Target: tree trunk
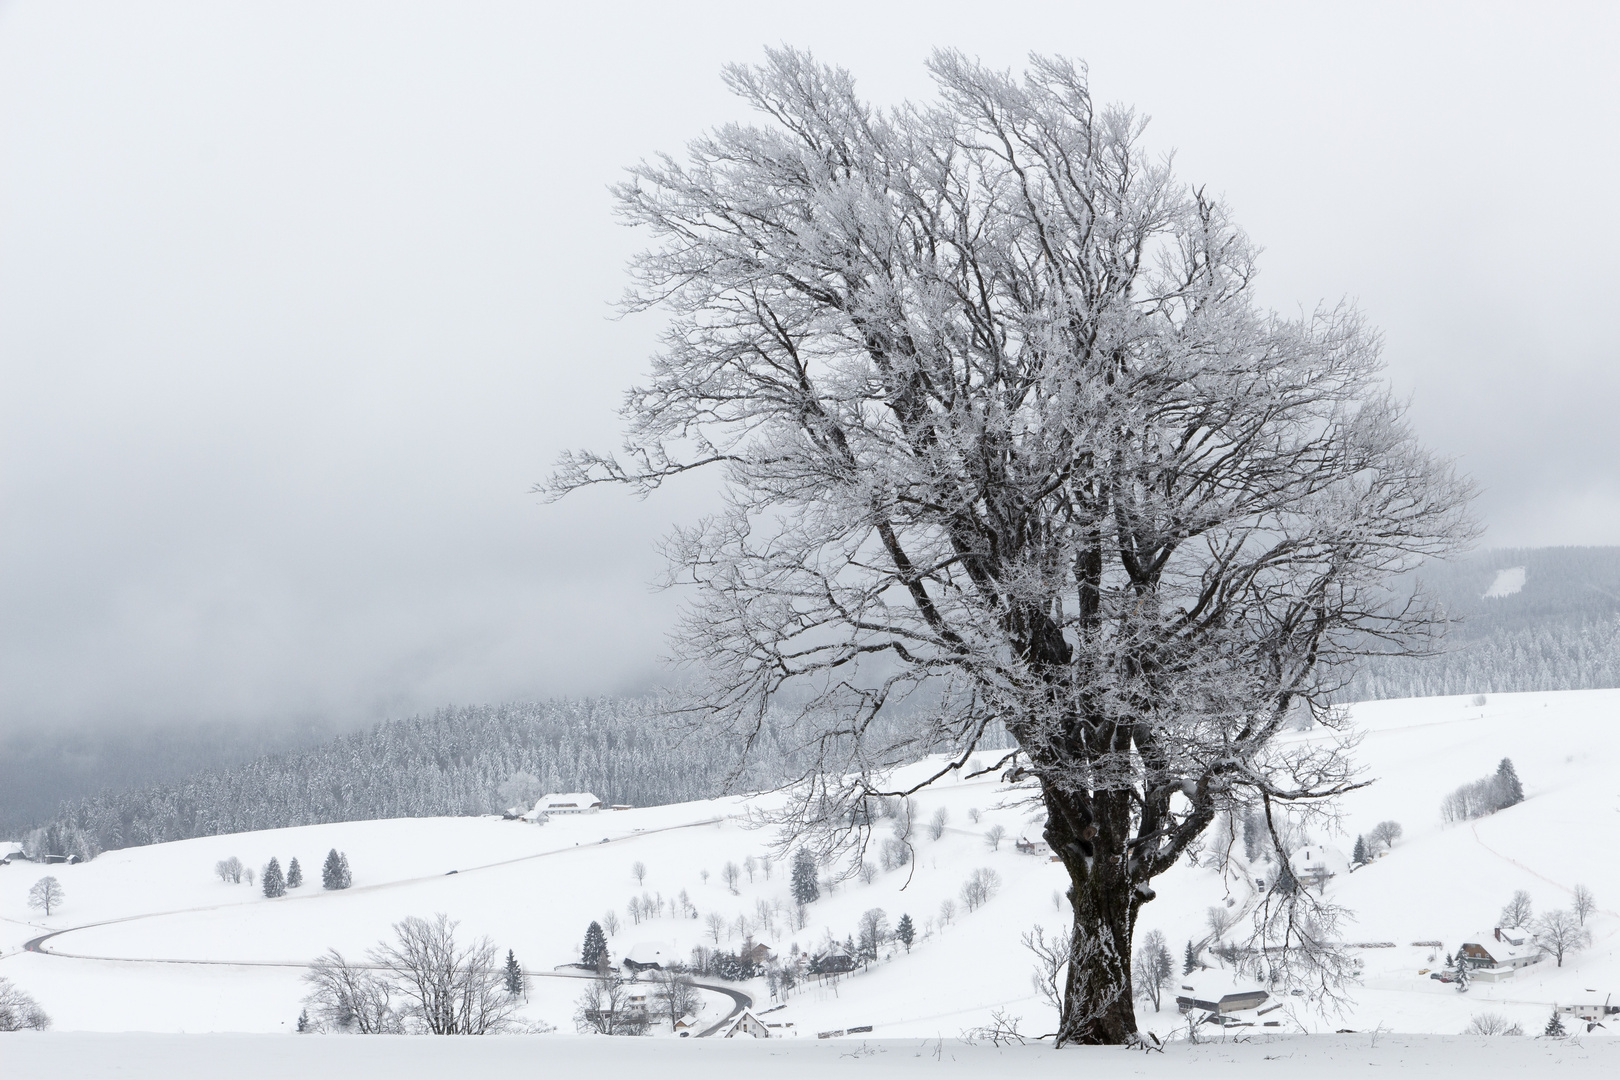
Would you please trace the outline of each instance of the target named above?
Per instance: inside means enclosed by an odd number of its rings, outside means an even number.
[[[1145,899],[1129,880],[1125,855],[1130,806],[1122,793],[1100,793],[1084,802],[1046,783],[1042,794],[1049,810],[1045,836],[1071,875],[1068,895],[1073,913],[1073,948],[1066,974],[1057,1044],[1120,1045],[1133,1041],[1137,1031],[1132,990],[1131,945],[1137,910]]]

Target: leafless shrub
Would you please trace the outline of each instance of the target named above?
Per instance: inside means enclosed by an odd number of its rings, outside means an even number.
[[[1469,1024],[1464,1030],[1463,1034],[1495,1036],[1522,1036],[1524,1032],[1521,1025],[1498,1013],[1492,1012],[1484,1012],[1473,1016]]]
[[[0,1033],[23,1030],[46,1030],[51,1024],[51,1018],[32,996],[18,988],[6,978],[0,976]]]

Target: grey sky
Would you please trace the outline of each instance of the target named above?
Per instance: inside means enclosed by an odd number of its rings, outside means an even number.
[[[1264,296],[1281,309],[1351,296],[1385,332],[1391,373],[1423,434],[1479,479],[1489,545],[1620,543],[1618,286],[1620,247],[1614,189],[1620,170],[1620,7],[1601,5],[872,4],[533,5],[29,3],[0,6],[0,727],[145,718],[371,717],[455,702],[634,689],[652,682],[675,597],[653,592],[656,537],[707,501],[698,483],[643,503],[606,491],[547,507],[526,492],[565,445],[616,446],[615,403],[650,351],[653,322],[608,318],[636,237],[615,225],[605,188],[626,164],[742,113],[718,82],[718,67],[786,41],[850,68],[877,102],[928,93],[922,62],[933,45],[953,45],[1005,66],[1034,48],[1086,59],[1097,95],[1151,113],[1150,145],[1177,150],[1178,172],[1223,194],[1263,246]]]

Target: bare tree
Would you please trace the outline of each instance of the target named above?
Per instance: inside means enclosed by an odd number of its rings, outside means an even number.
[[[242,878],[243,866],[239,858],[234,856],[218,861],[215,866],[215,872],[224,883],[240,883]]]
[[[50,1017],[32,996],[17,987],[6,978],[0,976],[0,1032],[27,1030],[46,1030],[51,1024]]]
[[[1536,920],[1533,929],[1534,938],[1540,946],[1553,955],[1556,961],[1556,966],[1561,967],[1565,954],[1589,947],[1591,943],[1591,935],[1574,913],[1560,909],[1551,912]]]
[[[429,920],[411,916],[394,925],[395,938],[372,949],[369,956],[403,999],[409,1002],[408,1011],[428,1034],[483,1034],[505,1028],[518,1004],[504,992],[504,979],[496,949],[487,937],[480,937],[464,947],[457,944],[453,933],[459,924],[442,913]]]
[[[576,1002],[575,1024],[580,1032],[610,1035],[643,1035],[647,1033],[648,1019],[646,1009],[630,1007],[630,989],[623,979],[612,969],[600,974],[588,983],[585,991]]]
[[[639,886],[644,883],[647,872],[646,866],[643,862],[638,860],[632,864],[632,874]]]
[[[715,912],[711,912],[705,919],[705,925],[714,943],[718,945],[721,933],[726,929],[726,922],[723,916]]]
[[[863,883],[869,885],[873,883],[878,875],[878,867],[870,862],[862,861],[859,866],[857,875]]]
[[[1036,968],[1032,975],[1032,983],[1045,1001],[1061,1015],[1063,1008],[1063,991],[1066,969],[1073,952],[1073,943],[1070,931],[1061,928],[1049,940],[1043,927],[1038,925],[1022,936],[1022,942],[1036,957]]]
[[[65,893],[57,879],[53,876],[48,875],[38,880],[29,890],[27,902],[30,907],[43,910],[45,916],[50,916],[54,909],[65,903]]]
[[[619,932],[620,926],[620,921],[615,910],[609,909],[604,915],[601,921],[601,925],[608,936],[615,936]]]
[[[1230,909],[1220,906],[1209,906],[1206,912],[1206,919],[1215,940],[1218,944],[1224,938],[1227,932],[1236,923],[1236,914]]]
[[[1499,915],[1499,925],[1503,927],[1516,928],[1528,926],[1532,919],[1533,911],[1532,899],[1526,890],[1516,890]]]
[[[685,1016],[698,1010],[701,1005],[701,998],[688,976],[672,971],[660,970],[654,973],[655,994],[663,1017],[672,1027]]]
[[[883,908],[872,908],[863,913],[859,920],[857,944],[860,954],[868,961],[875,960],[882,944],[888,939],[889,931],[888,916]]]
[[[1163,990],[1172,985],[1176,973],[1173,958],[1167,946],[1164,936],[1156,929],[1145,934],[1136,952],[1133,967],[1137,993],[1151,1000],[1156,1012],[1160,1011]]]
[[[688,159],[645,162],[617,190],[622,217],[648,230],[655,245],[635,261],[630,310],[665,308],[673,314],[649,383],[628,395],[626,455],[567,455],[545,490],[554,496],[603,481],[645,490],[706,465],[724,469],[728,510],[678,534],[669,545],[675,576],[696,588],[696,603],[673,639],[708,682],[692,695],[691,714],[752,741],[780,693],[819,759],[781,819],[792,833],[821,835],[824,846],[870,825],[851,809],[872,794],[903,794],[956,772],[999,719],[1020,750],[1005,765],[1037,785],[1048,814],[1045,836],[1072,879],[1076,939],[1058,1042],[1121,1043],[1134,1038],[1129,940],[1152,881],[1174,864],[1218,811],[1256,799],[1302,806],[1355,785],[1355,772],[1332,737],[1284,747],[1274,745],[1302,708],[1331,736],[1345,720],[1327,705],[1354,662],[1369,650],[1404,655],[1429,649],[1434,609],[1391,590],[1396,575],[1470,538],[1467,485],[1419,445],[1382,384],[1377,334],[1348,306],[1296,318],[1272,315],[1259,307],[1252,286],[1257,252],[1223,208],[1142,147],[1143,124],[1131,112],[1094,106],[1084,71],[1071,63],[1038,57],[1022,81],[946,52],[935,54],[939,102],[876,112],[855,94],[853,79],[782,49],[757,68],[729,67],[728,84],[765,117],[765,126],[728,125],[693,143]],[[917,746],[950,742],[958,753],[903,793],[873,779],[914,758]],[[885,708],[916,687],[941,704],[902,719]]]
[[[1464,1030],[1463,1034],[1520,1036],[1524,1034],[1522,1026],[1501,1014],[1492,1011],[1473,1015],[1469,1024]]]
[[[947,809],[942,806],[934,811],[929,820],[928,832],[931,839],[937,841],[941,839],[949,820],[949,814]]]
[[[303,978],[311,989],[305,1000],[314,1011],[317,1022],[326,1028],[361,1034],[397,1033],[403,1031],[403,1017],[393,1004],[394,990],[391,984],[370,970],[350,962],[334,948],[314,961]]]
[[[738,886],[741,875],[740,869],[735,862],[729,861],[723,866],[722,877],[727,887],[734,895],[738,893]]]
[[[1393,820],[1388,820],[1377,823],[1367,835],[1369,840],[1377,847],[1390,848],[1403,832],[1401,825]]]
[[[961,888],[961,898],[970,913],[987,903],[999,889],[1001,882],[998,872],[988,868],[975,869]]]
[[[1596,910],[1595,900],[1590,889],[1585,884],[1577,884],[1574,888],[1572,894],[1572,909],[1582,927],[1589,916]]]
[[[992,851],[998,851],[1000,843],[1004,840],[1007,832],[1006,827],[1000,824],[995,824],[985,831],[985,839],[988,846]]]
[[[947,898],[941,901],[939,909],[939,917],[942,925],[949,925],[954,921],[954,917],[956,913],[956,905],[954,900]]]

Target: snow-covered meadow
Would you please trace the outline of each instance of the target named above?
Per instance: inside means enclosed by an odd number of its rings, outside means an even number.
[[[1031,987],[1032,959],[1019,937],[1037,924],[1053,931],[1066,921],[1061,867],[1015,849],[1017,837],[1039,837],[1039,815],[1023,793],[985,777],[944,782],[912,800],[914,865],[843,882],[809,908],[809,925],[793,929],[786,863],[726,887],[723,866],[765,854],[774,836],[749,823],[750,799],[738,798],[558,818],[543,827],[484,818],[374,821],[237,834],[112,852],[81,866],[0,866],[0,973],[39,999],[56,1021],[53,1034],[0,1039],[0,1062],[103,1045],[71,1041],[70,1032],[287,1032],[301,1009],[303,964],[330,947],[360,955],[403,917],[448,912],[466,935],[487,934],[535,975],[523,1020],[557,1028],[559,1053],[576,1053],[572,1017],[581,984],[556,968],[577,959],[585,927],[613,909],[620,924],[609,944],[615,958],[642,942],[661,942],[679,956],[714,940],[709,914],[725,919],[718,946],[740,946],[739,915],[752,935],[783,953],[854,935],[862,912],[882,907],[891,926],[908,913],[919,930],[911,952],[891,942],[886,960],[832,985],[805,984],[770,1019],[814,1045],[816,1032],[869,1025],[872,1031],[841,1042],[845,1053],[862,1040],[950,1040],[989,1021],[993,1010],[1020,1017],[1027,1036],[1050,1031],[1054,1016]],[[1357,706],[1358,760],[1376,783],[1343,799],[1340,833],[1317,827],[1311,839],[1349,853],[1356,834],[1387,818],[1401,822],[1405,834],[1386,857],[1328,882],[1327,895],[1357,913],[1345,940],[1395,945],[1357,950],[1365,969],[1347,1013],[1320,1015],[1296,1000],[1283,1030],[1459,1034],[1476,1012],[1497,1011],[1537,1034],[1552,1006],[1620,993],[1620,868],[1606,855],[1620,821],[1620,745],[1613,736],[1620,691],[1573,692],[1379,702]],[[1556,968],[1550,960],[1462,995],[1419,972],[1493,921],[1514,889],[1528,890],[1540,910],[1567,905],[1577,882],[1595,893],[1594,943]],[[1179,962],[1185,941],[1207,936],[1206,909],[1248,899],[1251,875],[1183,864],[1165,876],[1137,931],[1162,930]],[[1443,825],[1439,802],[1452,788],[1493,771],[1503,755],[1514,759],[1527,801],[1472,823]],[[251,867],[298,857],[307,883],[278,900],[215,877],[214,863],[234,855]],[[965,878],[980,866],[996,870],[1002,887],[985,906],[969,914],[958,895]],[[60,879],[67,901],[47,919],[26,905],[28,889],[46,871]],[[319,885],[321,860],[333,846],[348,853],[355,887],[327,893]],[[1140,1022],[1166,1036],[1185,1026],[1175,1011],[1139,1006]],[[641,894],[662,894],[665,915],[636,923],[626,905]],[[672,917],[668,902],[685,890],[700,917]],[[778,1004],[758,979],[745,987],[760,1010]],[[24,942],[57,929],[47,955],[23,951]],[[928,821],[942,808],[948,821],[939,840],[929,836]],[[708,1016],[723,1017],[731,1002],[709,994]],[[1400,1042],[1443,1058],[1439,1041]],[[999,824],[1007,836],[993,851],[986,835]],[[1581,1037],[1599,1054],[1604,1029]],[[505,1038],[477,1052],[500,1058]],[[947,923],[940,913],[946,899],[958,908]],[[912,1043],[885,1043],[892,1057]],[[1441,950],[1410,944],[1442,940]]]

